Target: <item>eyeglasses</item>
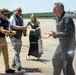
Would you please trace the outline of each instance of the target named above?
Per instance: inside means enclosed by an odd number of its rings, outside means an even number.
[[[3,14],[4,16],[8,16],[8,14]]]

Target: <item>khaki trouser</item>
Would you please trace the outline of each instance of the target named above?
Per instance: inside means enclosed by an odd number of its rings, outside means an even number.
[[[8,52],[7,43],[5,38],[0,38],[0,54],[1,56],[1,52],[2,52],[4,60],[5,66],[6,71],[8,68],[9,70],[9,65]]]

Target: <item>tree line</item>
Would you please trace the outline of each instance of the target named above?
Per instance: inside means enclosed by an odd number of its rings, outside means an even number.
[[[53,18],[54,19],[55,18],[55,14],[52,12],[45,12],[43,13],[35,13],[37,17],[38,18],[42,19],[45,18],[50,19],[48,18]],[[22,17],[25,19],[29,19],[31,14],[33,13],[28,13],[26,14],[22,14]],[[70,17],[75,18],[76,18],[76,14],[73,14],[73,12],[68,12],[67,10],[67,13]],[[10,17],[13,13],[15,11],[12,11],[8,10],[8,18],[10,18]]]
[[[38,19],[39,18],[51,18],[55,16],[56,15],[52,12],[46,12],[42,13],[35,13]],[[22,17],[25,19],[29,19],[31,14],[33,13],[28,13],[26,14],[22,14]],[[10,16],[15,12],[13,11],[12,11],[8,10],[8,18],[10,18]]]

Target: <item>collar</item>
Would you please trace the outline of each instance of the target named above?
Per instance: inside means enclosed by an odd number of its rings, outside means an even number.
[[[60,18],[58,18],[58,21],[60,21],[63,17],[65,15],[65,11],[64,10]]]

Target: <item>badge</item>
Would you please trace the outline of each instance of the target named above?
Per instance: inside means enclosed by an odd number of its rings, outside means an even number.
[[[69,21],[68,17],[67,19],[66,17],[64,20],[64,23],[68,23]]]

